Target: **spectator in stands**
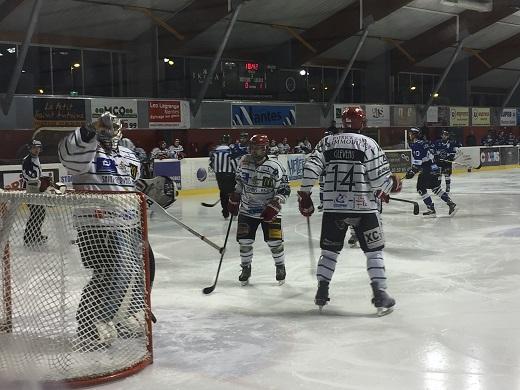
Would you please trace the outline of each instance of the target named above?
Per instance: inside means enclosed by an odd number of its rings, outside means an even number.
[[[518,142],[518,140],[517,140],[512,132],[509,132],[508,137],[507,135],[506,145],[516,146]]]
[[[288,142],[287,138],[283,138],[283,140],[282,142],[278,144],[279,153],[282,154],[287,154],[291,153],[291,147],[288,143]]]
[[[307,154],[312,152],[312,145],[306,136],[299,144],[298,146],[299,146],[301,153]]]
[[[175,138],[174,143],[174,144],[169,147],[169,151],[172,158],[180,160],[186,157],[183,146],[180,144],[180,140]]]
[[[504,129],[501,129],[497,137],[495,145],[507,145],[507,137],[505,133]]]
[[[495,145],[495,140],[491,131],[492,130],[489,130],[488,135],[484,138],[481,141],[481,146],[491,146]]]
[[[477,145],[477,141],[473,130],[470,130],[470,131],[467,137],[466,138],[465,146],[475,146]]]
[[[159,144],[159,146],[153,149],[151,153],[151,159],[153,160],[158,159],[162,160],[163,159],[171,158],[171,154],[167,146],[167,145],[166,141],[162,140]]]
[[[278,156],[280,153],[280,152],[275,139],[270,140],[270,144],[268,150],[268,155]]]

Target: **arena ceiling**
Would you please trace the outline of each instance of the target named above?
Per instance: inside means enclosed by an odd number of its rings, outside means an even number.
[[[457,60],[469,57],[469,73],[473,83],[480,86],[507,88],[512,85],[520,73],[520,0],[494,0],[492,10],[488,12],[479,12],[458,6],[444,5],[445,0],[244,0],[223,57],[261,60],[267,58],[282,58],[290,66],[297,67],[304,64],[345,65],[352,55],[361,34],[361,21],[370,22],[367,38],[357,58],[357,64],[368,63],[386,53],[393,73],[404,71],[422,71],[441,72],[446,66],[459,40],[464,39],[463,49]],[[136,40],[142,39],[158,26],[160,51],[175,55],[214,56],[231,18],[232,6],[240,0],[44,0],[32,42],[48,45],[128,50]],[[1,0],[0,5],[0,41],[22,41],[27,28],[34,0]],[[492,0],[462,0],[485,3]]]

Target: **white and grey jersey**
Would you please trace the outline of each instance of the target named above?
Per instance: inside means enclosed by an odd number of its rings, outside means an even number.
[[[324,211],[329,211],[347,213],[372,213],[378,211],[378,203],[375,196],[377,190],[388,192],[392,185],[390,168],[385,154],[380,147],[373,139],[357,133],[341,133],[324,137],[316,146],[314,150],[306,160],[304,166],[304,175],[301,187],[302,191],[311,192],[314,184],[320,175],[324,174],[323,201]]]
[[[40,161],[38,156],[33,156],[29,154],[22,160],[22,176],[25,182],[26,186],[26,191],[29,193],[35,193],[39,192],[40,184],[40,178],[42,174]]]
[[[72,182],[74,189],[80,190],[103,191],[135,191],[135,187],[134,182],[140,177],[140,162],[133,151],[125,147],[120,146],[116,149],[108,152],[100,145],[95,137],[89,140],[82,139],[80,128],[78,128],[60,142],[58,150],[60,161],[72,176]]]
[[[255,218],[259,218],[269,201],[275,197],[280,198],[280,203],[284,203],[290,194],[290,189],[285,169],[282,166],[276,159],[268,158],[258,166],[251,155],[247,154],[240,159],[236,174],[236,192],[241,193],[240,213]]]

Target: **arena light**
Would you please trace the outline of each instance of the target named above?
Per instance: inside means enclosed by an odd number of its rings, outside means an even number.
[[[415,91],[416,89],[416,87],[415,86],[411,86],[410,89],[411,91]]]
[[[165,57],[164,59],[163,57],[163,62],[166,63],[167,63],[171,60],[169,58]]]
[[[74,63],[73,66],[75,68],[79,68],[81,66],[80,63]]]
[[[435,98],[439,97],[439,94],[438,93],[434,93],[433,97]]]
[[[174,65],[174,61],[173,60],[169,60],[168,63],[171,67],[172,66]]]
[[[300,75],[303,76],[307,75],[307,71],[303,69],[302,68],[299,72]]]
[[[40,88],[38,91],[40,94],[44,94],[44,90]]]

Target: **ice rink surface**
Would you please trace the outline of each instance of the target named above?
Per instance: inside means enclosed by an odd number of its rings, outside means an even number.
[[[449,219],[446,205],[434,196],[439,218],[429,219],[412,215],[412,205],[394,202],[385,207],[383,217],[386,236],[385,259],[390,293],[397,301],[396,310],[388,316],[376,318],[363,254],[359,248],[343,248],[329,292],[331,300],[321,315],[313,302],[316,286],[314,268],[318,258],[321,214],[312,215],[311,223],[315,257],[310,256],[306,221],[297,210],[296,187],[283,210],[287,275],[287,282],[281,286],[276,283],[274,263],[261,235],[257,233],[250,286],[241,287],[237,279],[240,270],[238,246],[234,238],[236,227],[234,223],[217,287],[211,295],[203,295],[201,289],[212,284],[220,256],[218,252],[173,223],[153,216],[150,222],[150,238],[157,260],[157,276],[152,296],[153,310],[158,319],[154,329],[155,363],[133,377],[95,388],[136,390],[263,389],[364,389],[495,390],[520,389],[520,170],[475,172],[453,176],[452,197],[459,207],[458,215]],[[228,224],[221,216],[219,206],[208,208],[200,207],[200,201],[213,202],[217,195],[179,198],[168,211],[221,245]],[[401,197],[419,201],[422,213],[424,206],[415,192],[415,180],[405,181]]]

